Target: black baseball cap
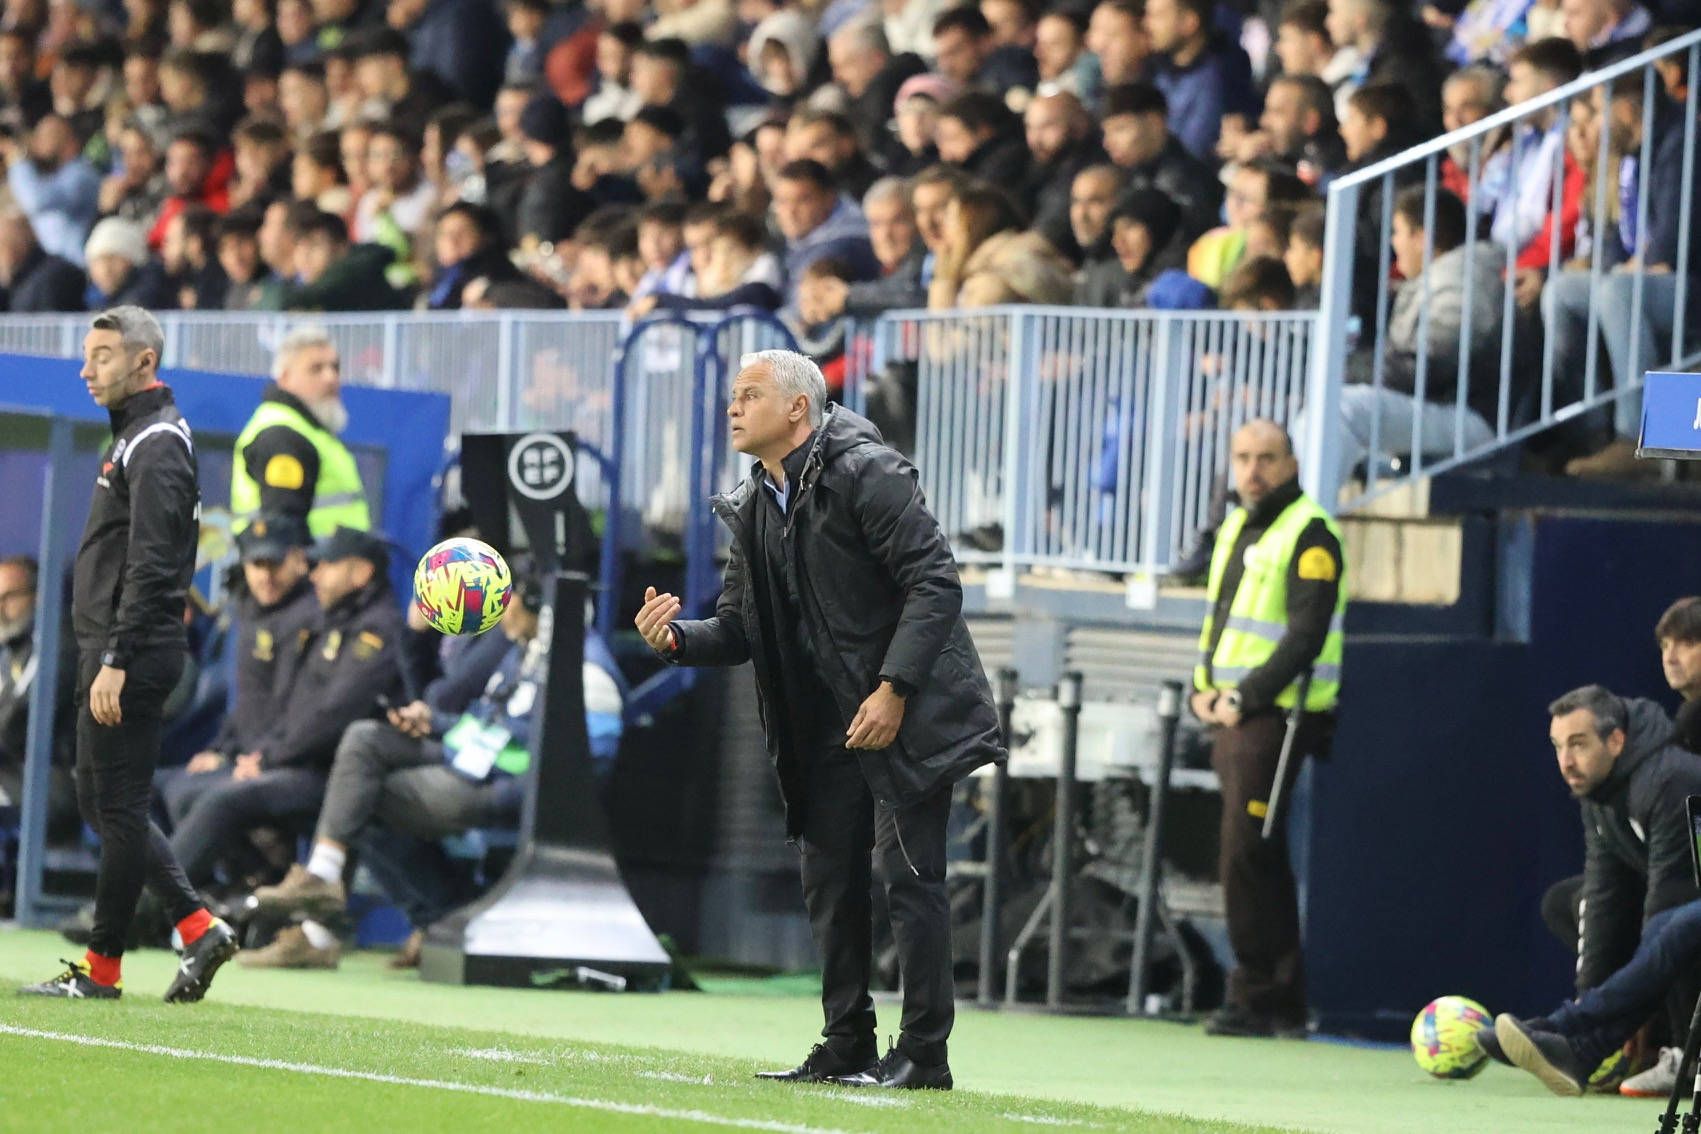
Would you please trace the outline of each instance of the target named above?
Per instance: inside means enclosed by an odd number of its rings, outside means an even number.
[[[314,562],[334,562],[351,558],[367,559],[381,573],[387,571],[389,563],[389,543],[379,534],[343,526],[338,526],[333,532],[314,543],[309,554]]]
[[[235,538],[241,558],[245,561],[265,560],[274,562],[282,559],[290,549],[307,546],[310,541],[305,520],[296,513],[269,511],[258,514]]]

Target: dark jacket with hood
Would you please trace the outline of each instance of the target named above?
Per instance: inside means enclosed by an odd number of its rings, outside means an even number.
[[[838,736],[883,679],[909,694],[897,740],[884,750],[855,752],[878,806],[912,805],[985,763],[1005,760],[989,683],[961,612],[961,586],[949,544],[924,501],[915,467],[884,443],[874,425],[841,407],[832,408],[805,448],[780,537],[790,544],[802,626],[773,626],[771,596],[759,594],[758,508],[774,508],[761,464],[730,493],[715,497],[711,505],[733,533],[733,547],[714,617],[675,623],[677,649],[666,657],[679,665],[726,666],[752,661],[769,753],[779,777],[791,838],[801,832],[803,799],[799,761],[820,756],[799,751],[788,709],[781,637],[792,632],[806,639],[840,719]]]
[[[1607,778],[1580,802],[1585,839],[1585,861],[1577,985],[1580,990],[1598,986],[1627,961],[1640,936],[1643,923],[1655,914],[1701,897],[1694,880],[1685,798],[1701,792],[1701,757],[1676,745],[1673,726],[1662,708],[1646,699],[1625,699],[1628,719],[1626,745]]]

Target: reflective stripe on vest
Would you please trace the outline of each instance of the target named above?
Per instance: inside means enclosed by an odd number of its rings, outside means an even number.
[[[318,473],[314,488],[313,503],[307,517],[309,532],[316,539],[330,534],[338,525],[368,531],[372,522],[354,456],[337,437],[290,405],[275,401],[263,401],[238,437],[233,458],[230,502],[234,531],[240,532],[260,509],[261,485],[247,472],[246,447],[265,429],[282,426],[302,434],[314,447],[318,458]]]
[[[1200,661],[1195,672],[1195,687],[1230,690],[1270,659],[1286,630],[1287,579],[1299,538],[1312,521],[1320,519],[1344,548],[1338,526],[1310,497],[1302,495],[1282,512],[1256,542],[1245,548],[1245,569],[1230,605],[1228,617],[1213,654],[1207,657],[1214,630],[1214,617],[1230,555],[1245,525],[1247,512],[1239,508],[1225,519],[1214,548],[1209,575],[1207,612],[1200,638]],[[1306,704],[1307,711],[1327,711],[1337,704],[1340,686],[1346,589],[1344,563],[1339,563],[1337,602],[1322,649],[1314,662]],[[1277,707],[1293,708],[1298,702],[1298,680],[1277,695]]]

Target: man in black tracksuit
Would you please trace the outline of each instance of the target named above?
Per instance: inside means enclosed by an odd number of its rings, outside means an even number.
[[[96,315],[85,340],[82,376],[94,401],[109,410],[113,439],[100,469],[73,576],[73,628],[78,647],[77,784],[81,814],[101,837],[94,924],[87,955],[58,978],[22,989],[27,994],[81,999],[117,999],[121,993],[121,962],[126,934],[144,883],[161,899],[184,942],[184,956],[164,998],[169,1002],[201,1000],[216,971],[238,949],[234,932],[207,912],[147,812],[163,727],[163,706],[186,664],[185,608],[199,534],[199,493],[192,437],[168,389],[156,377],[164,338],[157,319],[141,308],[126,305]]]
[[[862,418],[826,403],[825,383],[813,362],[790,351],[766,351],[744,358],[728,407],[733,447],[759,460],[741,486],[712,503],[735,537],[714,618],[675,623],[680,601],[650,589],[636,622],[647,643],[676,665],[754,665],[759,708],[784,799],[788,839],[800,848],[805,901],[823,968],[824,1039],[798,1067],[761,1078],[897,1087],[951,1088],[946,1046],[954,1013],[949,911],[945,889],[946,821],[953,784],[977,766],[1004,759],[988,682],[960,611],[961,591],[953,555],[917,484],[917,471]],[[868,993],[871,964],[871,850],[883,876],[904,987],[901,1037],[896,1048],[877,1061],[874,1008]]]
[[[399,657],[404,627],[400,610],[387,580],[388,554],[384,540],[371,533],[341,526],[313,546],[312,582],[322,613],[301,647],[300,659],[284,709],[252,749],[239,755],[229,779],[201,796],[178,824],[170,842],[189,879],[207,879],[237,837],[257,827],[281,824],[310,828],[320,809],[329,771],[344,730],[352,723],[381,716],[380,697],[396,696],[401,684]]]
[[[207,791],[229,781],[240,756],[252,752],[285,714],[291,687],[308,638],[316,627],[321,612],[308,576],[308,533],[304,519],[290,512],[270,512],[259,515],[236,536],[245,588],[236,599],[236,681],[223,723],[207,750],[197,754],[185,766],[162,773],[157,782],[166,814],[174,828]]]

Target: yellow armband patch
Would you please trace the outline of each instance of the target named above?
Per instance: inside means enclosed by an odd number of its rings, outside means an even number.
[[[1339,568],[1336,559],[1327,549],[1320,547],[1312,547],[1302,552],[1297,563],[1297,574],[1300,579],[1312,581],[1329,582],[1336,580]]]
[[[291,454],[278,454],[268,459],[263,472],[263,481],[267,486],[288,490],[296,490],[303,487],[305,479],[305,470],[300,460]]]

